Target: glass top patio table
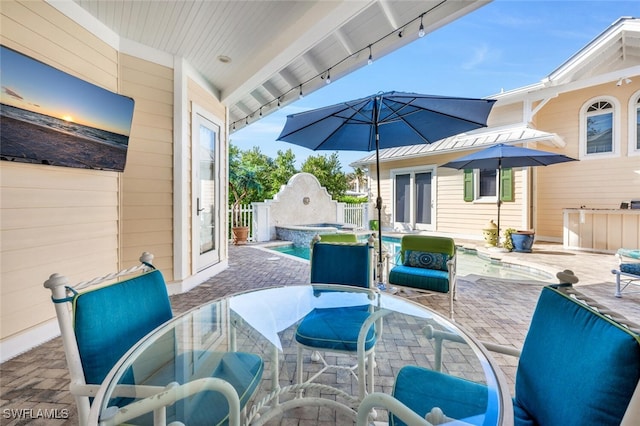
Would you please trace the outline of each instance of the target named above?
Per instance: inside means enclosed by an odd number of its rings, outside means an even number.
[[[241,417],[241,424],[280,424],[282,417],[302,416],[307,424],[313,424],[310,418],[315,416],[319,422],[341,424],[354,423],[359,402],[357,379],[347,371],[326,372],[312,384],[296,385],[296,362],[297,346],[295,335],[297,326],[306,315],[316,308],[334,308],[368,305],[371,313],[382,321],[382,333],[375,346],[375,392],[391,393],[396,375],[404,365],[414,365],[436,370],[439,362],[444,373],[486,385],[488,390],[486,410],[478,415],[460,420],[457,424],[498,425],[512,423],[512,408],[509,389],[502,374],[485,348],[470,335],[440,314],[414,302],[374,289],[365,289],[345,286],[308,284],[297,286],[273,287],[234,295],[209,302],[176,317],[145,337],[122,358],[106,378],[92,405],[89,424],[146,423],[153,417],[126,419],[126,414],[135,401],[153,397],[173,387],[210,377],[212,361],[229,352],[240,352],[258,354],[264,362],[262,378]],[[187,425],[195,424],[183,415],[190,411],[177,405],[155,412],[156,420],[163,422],[180,421]],[[441,354],[436,352],[435,339],[428,337],[434,330],[456,336],[458,341],[445,341]],[[310,352],[306,351],[303,369],[317,372],[321,368],[309,359]],[[353,364],[355,357],[339,355],[344,364]],[[377,409],[377,421],[386,420],[387,412]],[[197,395],[180,403],[197,403]],[[322,410],[318,410],[318,401],[327,401]]]

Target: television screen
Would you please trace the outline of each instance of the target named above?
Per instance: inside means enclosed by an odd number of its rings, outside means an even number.
[[[81,168],[120,171],[124,170],[134,107],[133,99],[109,91],[63,72],[4,46],[0,46],[0,80],[2,87],[0,99],[0,160]]]

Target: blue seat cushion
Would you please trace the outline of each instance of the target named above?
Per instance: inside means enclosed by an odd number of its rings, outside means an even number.
[[[616,425],[620,423],[640,376],[640,339],[636,334],[553,288],[545,287],[540,296],[522,351],[516,377],[514,404],[522,424],[559,425]]]
[[[255,391],[260,382],[265,367],[262,358],[255,354],[239,352],[214,352],[196,351],[183,353],[176,357],[175,362],[164,365],[151,377],[139,384],[163,386],[172,381],[183,383],[201,378],[213,377],[224,380],[233,386],[240,398],[240,406],[244,407]],[[228,415],[229,407],[226,399],[221,393],[213,391],[206,391],[178,401],[174,405],[167,407],[167,422],[179,421],[189,425],[201,426],[210,425],[228,425]],[[132,423],[140,425],[153,425],[153,419],[151,413],[132,420]],[[123,402],[111,400],[111,404],[118,402],[121,407],[133,401],[127,400]],[[198,359],[198,369],[193,364],[193,359]]]
[[[304,345],[320,349],[325,349],[356,352],[358,336],[363,324],[369,316],[369,305],[362,306],[331,308],[316,308],[304,317],[296,331],[296,341]],[[365,344],[365,350],[371,349],[375,343],[375,325],[372,324],[366,335]]]
[[[487,389],[484,385],[417,366],[404,366],[399,372],[394,385],[393,396],[423,418],[433,407],[439,407],[446,416],[476,424],[479,418],[479,424],[497,424],[497,407],[488,408],[489,399]],[[390,425],[397,426],[406,424],[392,414],[388,417]]]
[[[619,265],[620,271],[626,273],[640,276],[640,263],[623,263]]]
[[[408,287],[445,293],[449,292],[449,276],[448,271],[437,270],[413,267],[402,265],[397,265],[391,269],[389,276],[389,282],[392,284]]]
[[[152,330],[172,318],[172,312],[164,278],[158,269],[105,287],[93,289],[77,295],[73,300],[74,318],[74,328],[86,381],[90,384],[100,384],[113,366],[131,347]]]

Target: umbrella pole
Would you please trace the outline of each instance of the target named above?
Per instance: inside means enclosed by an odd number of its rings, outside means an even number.
[[[497,193],[497,240],[496,247],[499,248],[501,247],[500,238],[500,220],[501,198],[501,159],[499,159],[498,165],[498,169],[497,174],[498,172]]]
[[[378,287],[384,289],[383,270],[382,243],[382,216],[381,212],[382,206],[380,176],[379,145],[378,111],[378,98],[376,97],[374,101],[373,109],[373,113],[375,133],[376,164],[377,184],[377,190],[376,207],[378,214],[378,260],[377,264],[378,270]]]

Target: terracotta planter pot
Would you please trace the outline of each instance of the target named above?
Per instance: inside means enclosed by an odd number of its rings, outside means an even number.
[[[236,245],[243,245],[247,243],[249,231],[249,227],[233,227],[232,229],[233,239],[233,243]]]

